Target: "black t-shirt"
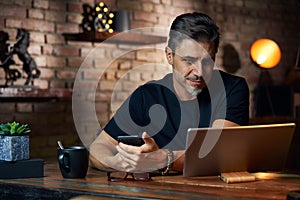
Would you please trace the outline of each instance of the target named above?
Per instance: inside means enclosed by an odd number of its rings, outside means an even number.
[[[140,134],[145,131],[152,136],[160,148],[179,149],[184,149],[185,147],[187,129],[198,127],[210,127],[215,119],[225,119],[236,123],[240,125],[247,125],[249,118],[249,90],[246,82],[243,78],[228,74],[218,70],[214,70],[211,81],[208,84],[197,97],[197,99],[189,101],[180,101],[177,97],[173,87],[173,79],[172,74],[166,75],[163,79],[156,81],[151,81],[137,88],[121,106],[117,111],[114,116],[103,129],[116,140],[119,135],[133,135]]]

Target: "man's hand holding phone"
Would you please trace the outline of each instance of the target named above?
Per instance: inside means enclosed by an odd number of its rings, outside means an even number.
[[[134,136],[133,138],[132,136],[125,138],[121,138],[117,140],[121,143],[116,147],[120,156],[127,165],[130,165],[130,171],[140,172],[144,172],[149,171],[149,168],[153,169],[154,168],[158,169],[164,167],[163,164],[165,163],[166,153],[160,150],[154,139],[148,136],[147,132],[143,132],[142,138]]]

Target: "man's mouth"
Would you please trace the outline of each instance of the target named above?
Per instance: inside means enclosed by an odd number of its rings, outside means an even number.
[[[204,79],[202,77],[198,77],[194,76],[192,77],[186,77],[186,79],[196,84],[199,84],[204,83]]]

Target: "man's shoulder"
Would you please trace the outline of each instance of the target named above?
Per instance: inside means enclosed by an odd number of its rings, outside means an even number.
[[[242,82],[246,82],[245,78],[244,78],[240,76],[228,73],[221,70],[215,70],[215,73],[219,73],[222,78],[222,79],[224,83],[229,82],[227,83]]]
[[[154,89],[158,89],[167,88],[171,90],[172,90],[173,86],[173,83],[172,74],[170,73],[166,75],[162,78],[157,80],[152,80],[148,82],[141,86],[139,87],[142,89],[147,89],[145,90],[152,89],[150,90]]]

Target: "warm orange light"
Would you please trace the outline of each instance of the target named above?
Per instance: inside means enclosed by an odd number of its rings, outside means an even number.
[[[264,38],[262,39],[256,40],[252,45],[250,49],[250,54],[253,61],[261,67],[264,68],[272,68],[276,66],[279,62],[281,58],[281,52],[279,46],[273,41],[269,39]]]

